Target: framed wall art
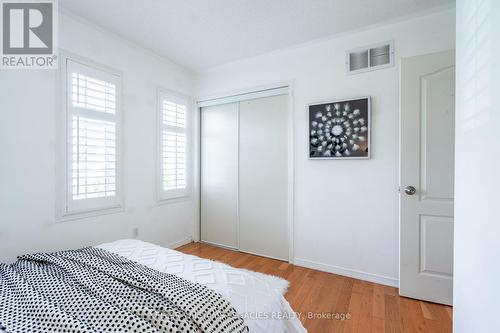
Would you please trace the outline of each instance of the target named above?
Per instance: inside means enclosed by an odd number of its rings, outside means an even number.
[[[309,159],[370,159],[370,138],[371,134],[370,125],[371,120],[370,113],[370,97],[359,97],[361,98],[348,99],[308,105],[309,147]]]

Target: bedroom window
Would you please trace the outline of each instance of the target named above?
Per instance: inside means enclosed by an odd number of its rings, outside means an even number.
[[[187,98],[163,91],[159,91],[158,95],[159,113],[159,187],[158,192],[160,200],[182,197],[188,195],[187,168],[187,137],[188,121],[187,117],[188,103]]]
[[[120,168],[120,143],[121,113],[120,97],[121,93],[121,78],[119,74],[67,58],[66,63],[66,152],[66,214],[70,214],[116,208],[121,207]]]

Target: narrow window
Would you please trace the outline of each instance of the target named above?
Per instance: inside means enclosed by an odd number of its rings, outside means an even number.
[[[120,145],[119,137],[121,125],[121,113],[119,100],[121,85],[121,80],[119,75],[71,60],[67,58],[66,71],[67,157],[67,178],[66,213],[76,213],[117,207],[121,206],[120,177]]]
[[[160,178],[159,185],[159,199],[162,200],[186,196],[188,194],[187,171],[187,113],[188,103],[186,98],[181,97],[164,92],[159,92],[159,117],[160,121],[159,138],[160,145],[159,160],[159,174]]]

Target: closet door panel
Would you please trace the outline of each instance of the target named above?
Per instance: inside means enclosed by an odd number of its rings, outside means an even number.
[[[281,259],[288,260],[287,207],[288,193],[288,147],[287,134],[288,96],[280,95],[240,102],[239,183],[239,218],[240,250],[265,256]]]
[[[201,117],[201,240],[207,242],[233,248],[238,248],[237,208],[238,204],[238,103],[232,103],[202,108]]]

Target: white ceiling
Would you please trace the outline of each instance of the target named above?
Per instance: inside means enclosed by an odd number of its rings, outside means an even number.
[[[115,33],[129,40],[191,69],[198,70],[240,59],[261,54],[278,49],[374,24],[454,2],[454,0],[84,0],[59,0],[59,4],[66,10]]]

